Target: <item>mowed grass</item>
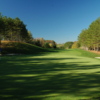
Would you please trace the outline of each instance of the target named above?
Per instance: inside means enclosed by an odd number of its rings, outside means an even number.
[[[86,51],[75,49],[70,49],[68,50],[58,50],[57,52],[53,52],[48,54],[41,55],[35,56],[37,55],[33,55],[13,56],[6,56],[1,58],[0,63],[0,100],[85,100],[100,100],[100,60],[93,57],[98,56],[100,56]]]

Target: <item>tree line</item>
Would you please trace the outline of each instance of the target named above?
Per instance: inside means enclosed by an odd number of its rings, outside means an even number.
[[[42,38],[34,38],[30,43],[40,47],[47,48],[56,48],[56,44],[57,45],[55,41],[53,40],[46,40]]]
[[[22,22],[24,21],[21,21],[18,17],[13,19],[13,18],[8,17],[6,16],[2,16],[4,15],[0,14],[0,40],[4,40],[17,41],[21,41],[26,42],[32,39],[32,35],[31,34],[26,28],[26,25]]]
[[[100,50],[100,18],[99,18],[94,21],[89,25],[88,29],[86,29],[82,30],[78,37],[78,40],[81,45],[82,48],[88,50],[93,50],[97,51]]]
[[[14,18],[15,19],[5,16],[3,16],[0,12],[0,43],[1,45],[1,40],[11,41],[24,42],[25,42],[36,45],[37,46],[39,46],[45,48],[56,48],[56,42],[52,40],[45,40],[42,38],[40,38],[36,39],[32,37],[32,33],[26,29],[26,26],[23,21],[21,21],[18,17]]]
[[[69,41],[67,42],[66,42],[63,44],[58,44],[58,48],[63,49],[75,49],[80,47],[80,45],[78,41],[73,41],[75,42]]]

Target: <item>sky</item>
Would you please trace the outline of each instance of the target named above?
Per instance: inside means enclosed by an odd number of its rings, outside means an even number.
[[[53,40],[57,43],[64,43],[70,41],[77,41],[77,39],[82,30],[88,28],[91,23],[99,17],[100,17],[100,0],[0,0],[0,11],[2,14],[3,15],[8,17],[15,18],[17,17],[24,22],[25,25],[27,25],[26,27],[32,34],[34,38],[43,38],[46,40]]]

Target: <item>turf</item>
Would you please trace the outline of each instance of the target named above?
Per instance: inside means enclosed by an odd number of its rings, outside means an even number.
[[[86,51],[75,49],[70,49],[68,50],[59,50],[56,52],[52,52],[47,54],[41,55],[30,55],[16,56],[12,56],[2,57],[0,61],[0,100],[100,100],[100,60],[93,57],[97,56],[96,54],[90,53]]]
[[[52,50],[45,48],[39,47],[28,43],[20,42],[2,42],[2,52],[1,52],[3,55],[8,54],[42,54],[46,52],[52,52]]]

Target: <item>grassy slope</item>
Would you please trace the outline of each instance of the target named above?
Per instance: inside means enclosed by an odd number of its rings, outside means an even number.
[[[36,54],[39,53],[37,54],[42,53],[47,51],[51,51],[47,49],[46,49],[33,45],[27,43],[13,42],[4,42],[2,43],[3,49],[2,54],[9,54],[13,53],[18,54]]]
[[[94,59],[95,55],[87,52],[82,50],[61,50],[58,52],[53,53],[37,56],[14,56],[6,58],[4,56],[0,62],[0,88],[0,96],[1,100],[78,100],[83,99],[96,97],[98,99],[90,99],[93,100],[99,100],[100,94],[100,60],[98,59]],[[87,56],[88,53],[88,58]]]

